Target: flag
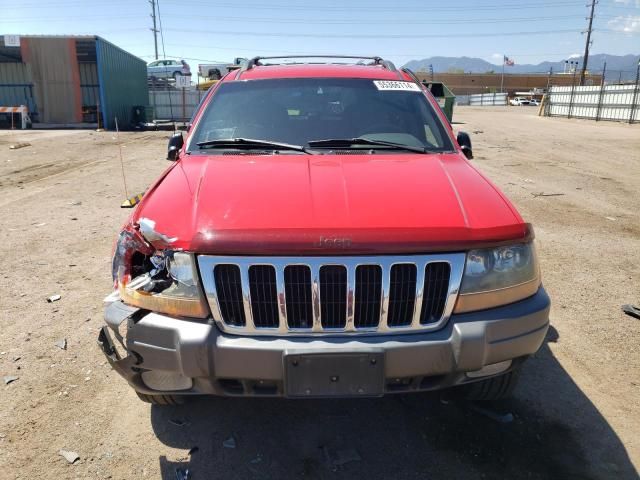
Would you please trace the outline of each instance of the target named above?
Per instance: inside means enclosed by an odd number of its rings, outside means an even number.
[[[513,66],[515,63],[515,61],[506,56],[504,56],[503,63],[504,61],[504,65],[509,66]]]

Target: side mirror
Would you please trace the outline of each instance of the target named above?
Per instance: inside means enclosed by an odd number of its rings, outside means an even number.
[[[457,136],[457,141],[460,146],[465,157],[470,160],[473,159],[472,146],[470,137],[467,133],[463,132],[459,132]]]
[[[181,132],[173,134],[169,140],[168,147],[167,160],[171,161],[175,161],[178,159],[178,155],[184,144],[184,140]]]

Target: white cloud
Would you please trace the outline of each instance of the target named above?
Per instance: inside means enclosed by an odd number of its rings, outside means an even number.
[[[640,33],[640,16],[635,16],[629,15],[627,16],[618,16],[613,19],[609,20],[607,24],[610,29],[618,31],[628,33]]]
[[[578,53],[574,53],[568,56],[570,57],[567,58],[578,58],[582,56],[582,54]]]
[[[496,59],[501,59],[503,58],[503,54],[499,53],[493,53],[491,56],[491,58]]]

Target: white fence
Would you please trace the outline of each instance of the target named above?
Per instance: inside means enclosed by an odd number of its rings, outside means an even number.
[[[586,119],[620,121],[631,123],[640,122],[640,88],[636,85],[606,85],[602,86],[552,86],[545,100],[544,116],[559,116],[569,118],[581,118]]]
[[[507,106],[507,93],[488,93],[486,94],[474,94],[469,96],[469,105],[474,106]]]
[[[157,91],[149,90],[149,105],[154,109],[154,120],[164,120],[184,122],[189,121],[204,95],[208,92],[192,89],[185,89],[184,92],[181,90]]]

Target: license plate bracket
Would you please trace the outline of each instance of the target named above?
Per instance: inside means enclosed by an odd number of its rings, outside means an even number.
[[[384,392],[384,353],[375,351],[363,353],[299,353],[285,354],[284,359],[285,373],[286,379],[285,386],[287,395],[291,397],[354,397],[381,396]]]

